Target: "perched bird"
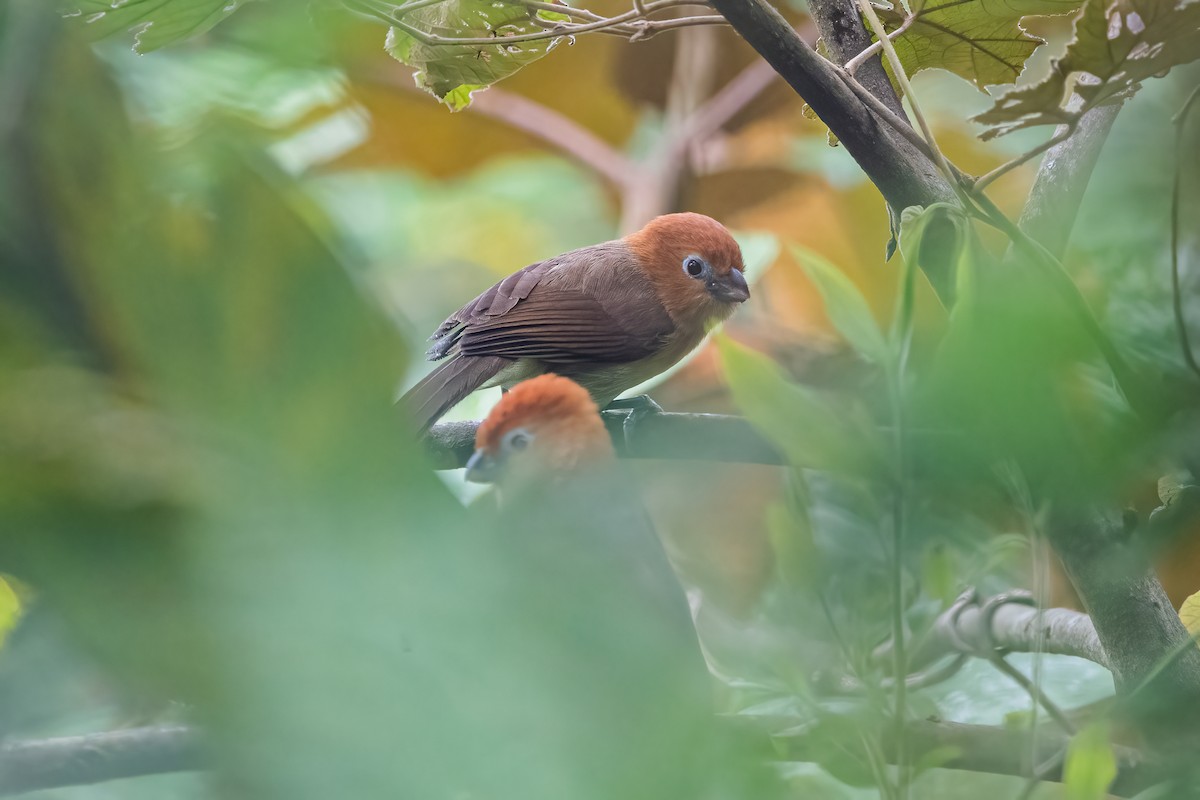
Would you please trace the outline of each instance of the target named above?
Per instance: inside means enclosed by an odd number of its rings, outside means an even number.
[[[475,452],[467,464],[466,478],[472,482],[491,483],[503,481],[511,486],[521,480],[539,484],[560,483],[574,479],[583,470],[605,467],[615,462],[615,453],[597,405],[580,385],[564,377],[547,374],[520,383],[503,397],[477,429]]]
[[[470,552],[488,547],[488,563],[507,577],[494,583],[505,588],[488,604],[492,612],[508,608],[538,633],[502,637],[514,649],[493,653],[491,663],[512,663],[512,673],[522,681],[537,675],[538,698],[551,704],[568,724],[545,722],[509,732],[504,746],[542,750],[551,743],[540,740],[538,731],[547,731],[555,749],[554,768],[569,773],[578,782],[560,788],[560,795],[576,798],[698,798],[712,754],[712,688],[684,594],[633,485],[625,480],[596,404],[582,386],[558,375],[543,375],[521,383],[505,394],[478,429],[475,452],[466,470],[469,480],[496,483],[500,492],[500,514],[488,513],[485,536]],[[529,648],[541,654],[530,660]]]
[[[711,327],[728,316],[750,295],[739,245],[719,222],[698,213],[662,215],[626,238],[587,247],[527,266],[484,292],[446,320],[432,336],[429,360],[446,360],[410,390],[401,402],[422,432],[474,390],[498,385],[507,389],[528,378],[550,371],[571,378],[584,387],[599,406],[606,406],[620,393],[667,369],[697,346]]]
[[[629,587],[631,580],[679,632],[688,649],[696,648],[695,635],[685,597],[641,500],[618,467],[615,452],[597,405],[580,385],[564,377],[548,373],[520,383],[502,397],[476,431],[476,450],[467,463],[466,478],[472,482],[495,483],[502,494],[503,507],[512,515],[521,515],[526,530],[547,527],[560,528],[568,520],[571,530],[554,534],[556,548],[567,540],[576,552],[588,554],[589,564],[610,563],[618,574],[614,584]]]

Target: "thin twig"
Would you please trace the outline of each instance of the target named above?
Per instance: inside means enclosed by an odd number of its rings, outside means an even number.
[[[1047,712],[1068,734],[1072,735],[1076,732],[1075,725],[1065,713],[1042,692],[1041,688],[1029,678],[1006,661],[1000,653],[995,653],[988,659],[995,667],[1009,677],[1030,695],[1033,700],[1044,708]]]
[[[394,9],[393,13],[400,17],[408,12],[421,8],[439,4],[448,0],[411,0]]]
[[[0,796],[149,775],[206,769],[208,762],[199,734],[193,729],[179,725],[161,725],[47,739],[9,741],[0,746]]]
[[[1035,147],[1015,158],[997,167],[974,181],[972,189],[976,192],[981,192],[996,179],[1064,141],[1074,133],[1075,127],[1073,123],[1065,126],[1062,131]]]
[[[560,14],[589,21],[598,21],[606,18],[586,9],[535,0],[518,0],[516,1],[529,8]]]
[[[958,188],[958,182],[955,171],[951,169],[946,158],[937,145],[930,126],[921,110],[913,92],[906,73],[891,40],[888,36],[870,0],[857,0],[858,5],[892,66],[893,74],[904,96],[908,98],[913,114],[932,153],[934,161],[952,187]]]
[[[843,83],[875,114],[888,124],[931,161],[935,161],[933,150],[929,145],[912,127],[908,122],[889,108],[880,100],[872,94],[853,77],[839,69],[838,74]]]
[[[664,20],[645,20],[645,16],[665,9],[686,5],[694,5],[693,0],[654,0],[642,4],[641,10],[633,9],[613,17],[596,19],[590,22],[578,24],[559,23],[552,28],[538,32],[482,37],[447,37],[427,32],[398,18],[394,10],[381,10],[374,3],[351,0],[354,6],[365,9],[422,43],[431,46],[443,45],[456,46],[504,46],[520,42],[541,41],[609,29],[630,23],[637,23],[637,30],[630,36],[631,40],[642,39],[664,30],[695,25],[726,24],[725,19],[718,15],[710,15]]]
[[[1188,114],[1200,96],[1200,85],[1192,91],[1179,113],[1171,120],[1176,126],[1176,162],[1173,180],[1170,251],[1174,317],[1181,348],[1186,363],[1192,372],[1200,376],[1200,366],[1197,362],[1190,344],[1183,308],[1179,263],[1180,200],[1183,165],[1185,154],[1185,128]]]
[[[877,40],[844,64],[843,69],[853,76],[866,61],[880,52],[883,47],[881,41]],[[907,17],[899,28],[888,34],[886,38],[893,40],[905,33],[908,29],[917,19],[917,15],[913,14]]]

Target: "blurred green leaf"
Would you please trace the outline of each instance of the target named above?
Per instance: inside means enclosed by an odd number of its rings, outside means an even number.
[[[936,543],[926,550],[922,563],[921,575],[924,586],[928,595],[940,601],[944,607],[950,605],[958,594],[959,586],[953,557],[948,548],[940,543]]]
[[[837,411],[810,390],[790,381],[776,364],[766,357],[720,336],[717,340],[722,364],[736,404],[753,424],[770,440],[779,443],[792,466],[855,471],[869,460],[872,448],[848,421],[844,412]]]
[[[914,773],[919,775],[930,770],[939,768],[963,756],[962,748],[947,745],[934,748],[923,753],[913,764]]]
[[[768,537],[771,544],[777,570],[786,584],[797,587],[809,586],[814,571],[818,568],[819,561],[812,537],[811,524],[804,509],[794,509],[783,503],[775,503],[767,508],[765,521]]]
[[[111,0],[73,0],[74,5],[68,14],[81,18],[89,33],[97,38],[103,38],[137,28],[134,49],[140,53],[146,53],[206,32],[239,9],[248,0],[127,0],[118,3]]]
[[[793,244],[789,250],[821,294],[830,321],[852,347],[864,357],[877,363],[886,363],[890,352],[888,345],[863,295],[844,272],[816,253]]]
[[[1107,723],[1100,723],[1086,727],[1072,738],[1068,748],[1064,768],[1063,779],[1067,800],[1103,800],[1108,794],[1108,788],[1117,775],[1117,764],[1110,741],[1110,731]]]
[[[469,106],[472,92],[489,86],[543,57],[559,44],[561,37],[503,44],[504,37],[545,32],[534,20],[547,18],[544,13],[510,0],[447,0],[439,3],[403,12],[403,23],[412,29],[392,27],[387,36],[386,49],[396,59],[416,69],[415,77],[417,84],[443,102],[454,112]],[[457,45],[453,39],[492,38],[497,44]],[[421,40],[420,35],[442,37],[449,41],[429,43]]]

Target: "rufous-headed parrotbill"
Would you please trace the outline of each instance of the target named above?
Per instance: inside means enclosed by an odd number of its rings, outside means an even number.
[[[518,384],[493,408],[476,432],[476,449],[467,465],[466,479],[475,482],[513,484],[520,481],[546,487],[577,479],[581,473],[606,468],[615,463],[615,452],[597,405],[580,385],[562,376],[546,374]]]
[[[474,390],[498,385],[506,388],[547,371],[566,376],[581,384],[602,408],[622,392],[671,367],[699,344],[709,329],[750,296],[739,246],[721,223],[698,213],[678,213],[657,217],[639,231],[620,239],[586,247],[523,268],[484,292],[442,323],[433,336],[428,358],[445,361],[406,393],[401,403],[423,431]]]
[[[503,396],[477,430],[476,450],[468,466],[469,479],[496,483],[500,501],[494,513],[481,503],[473,508],[485,514],[477,548],[488,548],[488,563],[505,575],[506,598],[534,620],[544,642],[526,671],[548,669],[552,677],[539,683],[539,696],[551,691],[566,724],[520,726],[507,734],[530,751],[557,753],[553,766],[585,779],[558,794],[576,800],[684,800],[715,796],[704,788],[711,759],[712,685],[684,594],[634,484],[621,469],[598,408],[585,389],[566,378],[549,373],[518,384]]]

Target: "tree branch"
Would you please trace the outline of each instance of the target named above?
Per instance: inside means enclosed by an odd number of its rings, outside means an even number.
[[[1093,108],[1080,119],[1072,136],[1050,148],[1043,160],[1019,221],[1019,228],[1057,257],[1061,257],[1065,249],[1087,186],[1104,144],[1121,106],[1112,105]]]
[[[809,8],[830,57],[835,63],[844,66],[855,59],[855,68],[850,72],[871,94],[880,100],[892,111],[900,117],[905,117],[903,107],[884,69],[879,54],[883,46],[873,41],[863,23],[853,0],[810,0]],[[874,54],[857,59],[862,53],[874,47]]]
[[[639,459],[698,460],[777,465],[785,464],[782,455],[743,418],[736,416],[709,414],[659,413],[640,418],[632,427],[627,440],[623,428],[626,411],[605,411],[602,416],[620,457]],[[429,431],[426,446],[436,469],[455,469],[463,467],[474,450],[475,433],[479,422],[440,422]]]
[[[809,105],[845,147],[894,209],[916,205],[925,206],[938,202],[957,202],[955,191],[939,172],[937,166],[900,132],[881,120],[851,87],[855,81],[808,46],[777,11],[765,0],[712,0],[712,4]],[[948,258],[926,274],[942,299],[953,297],[953,285]]]
[[[1144,548],[1132,542],[1124,521],[1119,515],[1058,513],[1047,534],[1092,619],[1120,695],[1127,695],[1136,689],[1141,696],[1132,711],[1155,745],[1167,752],[1181,755],[1196,744],[1195,709],[1200,707],[1200,649],[1193,645],[1187,647],[1188,633],[1150,566]],[[1186,649],[1163,669],[1163,659],[1182,647]]]
[[[912,668],[919,669],[953,654],[982,655],[1000,650],[1011,652],[1039,652],[1080,657],[1108,668],[1108,659],[1090,617],[1086,614],[1069,609],[1055,608],[1040,611],[1028,602],[1000,602],[989,610],[990,600],[979,599],[972,589],[962,595],[957,602],[938,617],[928,635],[919,641],[910,658]],[[875,650],[874,657],[879,664],[887,664],[890,657],[890,642]],[[1030,596],[1013,594],[1010,600]]]
[[[76,736],[37,740],[15,741],[0,746],[0,795],[10,795],[42,789],[95,783],[124,778],[203,769],[206,765],[198,735],[190,728],[178,725],[163,725]]]

